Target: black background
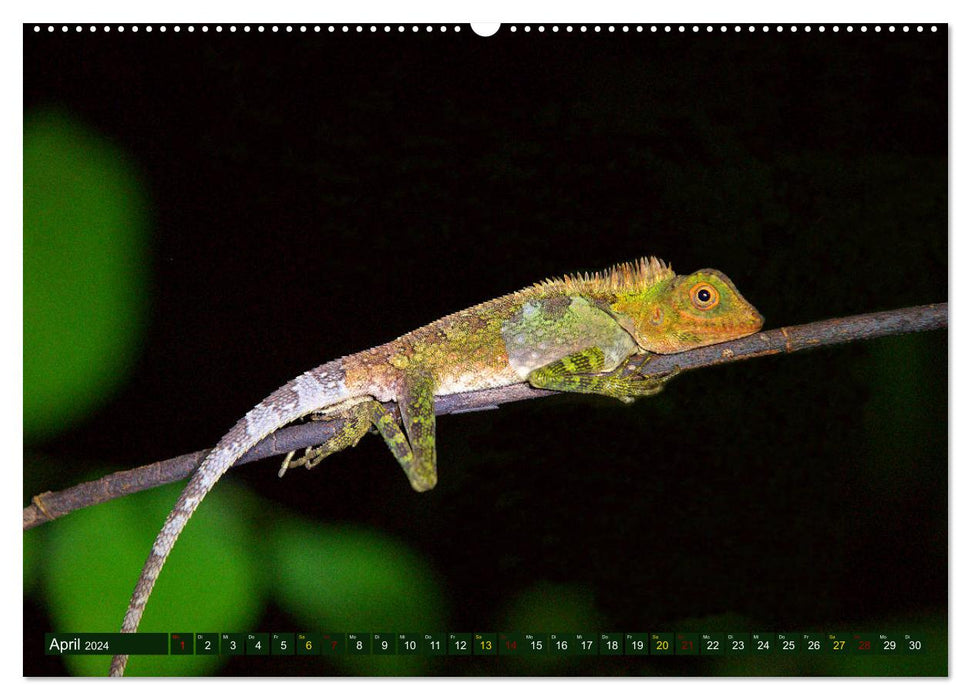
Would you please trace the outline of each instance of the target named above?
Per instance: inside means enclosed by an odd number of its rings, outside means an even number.
[[[126,149],[144,174],[152,199],[152,310],[144,353],[125,391],[68,435],[32,449],[48,454],[113,461],[125,468],[210,446],[249,407],[289,378],[317,364],[382,342],[453,311],[551,276],[657,254],[681,272],[712,266],[725,271],[765,316],[767,328],[947,299],[947,32],[886,32],[708,32],[508,31],[483,39],[469,31],[384,33],[214,32],[25,34],[25,112],[52,107],[67,110]],[[626,407],[604,399],[564,396],[439,420],[439,486],[430,494],[414,495],[381,441],[371,437],[318,470],[278,481],[275,461],[230,474],[263,495],[323,521],[355,522],[392,533],[426,555],[448,586],[452,630],[493,627],[504,596],[535,581],[570,582],[590,591],[612,630],[660,629],[689,618],[732,613],[772,631],[878,626],[883,621],[946,619],[947,578],[946,335],[939,332],[905,340],[883,340],[700,371],[679,377],[662,396]],[[26,484],[35,491],[72,485],[87,475],[52,471]],[[50,629],[40,601],[26,601],[25,625]],[[501,673],[501,668],[465,660],[445,673]],[[636,665],[612,660],[576,672],[636,672]],[[921,379],[903,395],[893,394],[896,376]],[[263,629],[281,629],[277,611],[268,608]],[[687,661],[670,672],[705,673]]]

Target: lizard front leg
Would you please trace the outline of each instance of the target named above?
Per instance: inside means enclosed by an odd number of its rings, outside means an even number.
[[[598,394],[616,398],[626,403],[631,403],[637,397],[654,395],[662,391],[664,384],[678,373],[679,369],[657,376],[634,379],[629,375],[625,376],[626,362],[622,362],[618,367],[608,373],[601,373],[605,366],[604,353],[600,348],[595,346],[569,355],[530,372],[526,379],[532,386],[556,391]],[[640,370],[647,360],[634,371]]]

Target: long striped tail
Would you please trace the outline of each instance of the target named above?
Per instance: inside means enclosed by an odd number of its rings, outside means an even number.
[[[132,595],[121,629],[121,633],[133,633],[137,630],[149,597],[170,552],[189,519],[202,500],[224,473],[243,455],[266,436],[289,423],[315,411],[351,397],[344,380],[343,360],[336,360],[320,366],[301,375],[277,390],[252,409],[226,434],[206,457],[199,469],[195,472],[167,517],[147,559]],[[123,676],[128,655],[115,655],[112,660],[109,676]]]

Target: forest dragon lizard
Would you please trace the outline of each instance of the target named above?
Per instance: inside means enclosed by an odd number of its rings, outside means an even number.
[[[217,480],[246,452],[270,433],[309,414],[342,419],[342,426],[324,445],[309,449],[297,461],[288,456],[280,473],[300,465],[310,468],[326,456],[355,444],[373,427],[382,436],[416,491],[427,491],[437,484],[434,397],[525,382],[542,389],[607,395],[625,402],[658,393],[676,372],[647,377],[628,371],[627,360],[637,353],[668,354],[742,337],[759,331],[764,319],[723,273],[707,268],[686,276],[676,276],[670,267],[653,257],[618,265],[602,272],[548,280],[445,317],[382,345],[320,365],[284,385],[251,409],[213,448],[182,492],[159,533],[134,590],[121,631],[135,632],[161,568],[190,517]],[[128,656],[120,655],[112,659],[111,675],[123,675]],[[381,403],[396,402],[401,423]]]

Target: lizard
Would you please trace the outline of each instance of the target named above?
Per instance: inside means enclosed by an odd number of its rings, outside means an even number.
[[[266,397],[237,422],[205,457],[165,520],[134,589],[120,632],[135,633],[157,578],[181,531],[207,493],[243,454],[272,432],[303,417],[341,419],[336,432],[321,446],[311,448],[297,461],[290,452],[279,473],[300,465],[311,468],[328,455],[354,445],[372,429],[380,434],[417,492],[429,491],[437,484],[434,397],[525,382],[546,390],[604,395],[629,403],[638,397],[657,394],[679,370],[651,376],[629,372],[628,360],[636,354],[669,354],[739,338],[759,331],[764,320],[724,273],[709,268],[681,276],[657,258],[646,257],[598,272],[555,277],[444,317],[385,344],[326,363],[301,374]],[[128,656],[118,655],[112,659],[110,675],[123,676]],[[383,405],[389,401],[397,405],[400,421]]]

